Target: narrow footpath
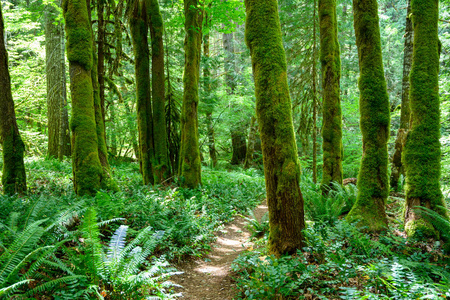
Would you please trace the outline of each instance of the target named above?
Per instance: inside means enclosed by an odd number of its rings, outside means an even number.
[[[188,262],[180,264],[176,266],[177,270],[184,272],[182,275],[175,276],[171,278],[172,281],[184,287],[178,291],[183,293],[183,299],[200,300],[231,300],[235,295],[234,282],[231,276],[231,264],[241,253],[253,245],[249,240],[250,234],[246,226],[246,222],[242,217],[236,216],[234,221],[226,225],[224,229],[220,230],[217,234],[217,241],[211,245],[212,249],[207,256]],[[259,221],[268,209],[266,203],[264,203],[255,208],[254,213],[256,217]]]

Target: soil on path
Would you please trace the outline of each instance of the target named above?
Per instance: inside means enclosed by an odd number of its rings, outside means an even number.
[[[234,221],[226,225],[225,228],[218,232],[216,242],[211,245],[212,247],[210,252],[207,256],[191,261],[180,264],[175,268],[185,273],[171,278],[171,280],[184,287],[178,291],[183,293],[183,299],[200,300],[231,300],[235,295],[234,282],[231,276],[231,264],[238,256],[243,251],[253,244],[249,241],[250,234],[246,226],[246,221],[242,218],[237,216]],[[255,217],[260,221],[262,217],[268,210],[266,203],[263,203],[254,209]]]

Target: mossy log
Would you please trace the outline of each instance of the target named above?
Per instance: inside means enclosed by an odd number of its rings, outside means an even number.
[[[278,12],[278,4],[276,0],[245,0],[246,12],[246,29],[245,33],[247,45],[250,49],[255,86],[257,119],[261,136],[267,198],[269,210],[269,222],[270,226],[269,241],[269,252],[275,255],[292,254],[304,246],[302,231],[305,227],[304,217],[303,198],[299,187],[300,171],[292,119],[292,112],[287,80],[287,70],[285,53],[282,42],[281,30]]]

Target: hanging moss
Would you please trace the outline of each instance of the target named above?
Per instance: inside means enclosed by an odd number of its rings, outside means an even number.
[[[202,36],[202,13],[199,5],[198,0],[184,0],[185,26],[185,39],[184,43],[185,55],[185,61],[183,81],[184,89],[181,117],[181,138],[180,161],[179,173],[184,186],[191,188],[197,188],[201,183],[201,165],[199,145],[198,125],[199,77],[199,70]]]
[[[340,102],[340,69],[341,65],[340,60],[340,52],[337,31],[336,0],[319,0],[320,39],[320,58],[322,67],[323,109],[323,123],[322,132],[323,142],[322,146],[323,150],[323,175],[321,183],[325,191],[332,181],[342,185],[343,176],[342,161],[343,148],[342,143],[342,116]]]
[[[98,141],[97,137],[92,80],[91,75],[91,71],[93,64],[93,43],[86,1],[80,0],[66,0],[63,5],[64,15],[66,22],[66,35],[68,39],[67,48],[71,86],[72,106],[72,115],[71,124],[73,152],[72,160],[75,192],[79,195],[89,194],[91,195],[101,188],[102,176],[103,172],[99,158],[98,151]],[[89,38],[84,34],[89,32]]]
[[[390,117],[389,102],[384,75],[382,59],[377,0],[353,0],[354,25],[358,50],[360,75],[358,84],[360,92],[360,125],[363,138],[363,153],[360,170],[358,176],[358,193],[356,202],[346,218],[352,222],[358,221],[360,226],[367,226],[368,231],[379,231],[387,228],[387,219],[385,211],[385,205],[389,192],[387,143],[389,136]]]
[[[407,135],[403,155],[403,161],[405,165],[406,179],[405,226],[409,235],[414,235],[419,230],[431,236],[436,235],[429,229],[433,226],[413,211],[415,206],[424,206],[446,216],[445,211],[437,206],[445,206],[440,186],[440,161],[441,157],[440,142],[440,117],[438,80],[439,68],[439,57],[440,47],[438,37],[438,0],[413,0],[411,4],[414,33],[412,68],[410,74],[410,92],[411,124],[410,130]]]
[[[247,18],[246,23],[246,41],[251,53],[253,72],[255,84],[257,118],[261,136],[267,197],[269,212],[270,233],[269,238],[269,250],[271,254],[279,255],[287,253],[291,254],[302,248],[304,244],[302,231],[305,227],[304,216],[303,199],[299,186],[300,172],[292,118],[291,102],[287,83],[286,58],[282,42],[277,0],[245,0]]]
[[[135,5],[132,13],[130,17],[130,31],[132,39],[135,62],[136,89],[137,97],[137,113],[139,136],[140,164],[140,168],[143,178],[144,184],[153,184],[154,180],[153,175],[153,168],[152,163],[154,159],[153,134],[153,125],[150,90],[149,55],[148,42],[147,37],[148,27],[145,2],[141,1],[135,1]]]
[[[164,30],[163,21],[157,0],[147,0],[148,4],[148,11],[150,30],[152,42],[151,41],[152,51],[152,97],[153,127],[155,154],[153,167],[155,183],[165,182],[170,177],[170,173],[168,159],[167,136],[165,113],[165,87],[164,64],[164,53],[163,34]]]

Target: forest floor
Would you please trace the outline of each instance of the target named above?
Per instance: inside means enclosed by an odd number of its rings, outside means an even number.
[[[229,300],[233,299],[236,293],[234,281],[232,277],[231,264],[241,253],[251,247],[253,244],[250,240],[250,234],[248,230],[246,221],[241,216],[236,216],[234,220],[217,233],[217,240],[211,246],[211,251],[204,257],[191,261],[182,262],[175,267],[184,274],[172,277],[172,281],[182,286],[179,291],[183,294],[183,299],[200,300]],[[254,214],[259,222],[268,209],[267,204],[268,203],[264,202],[255,208]]]

